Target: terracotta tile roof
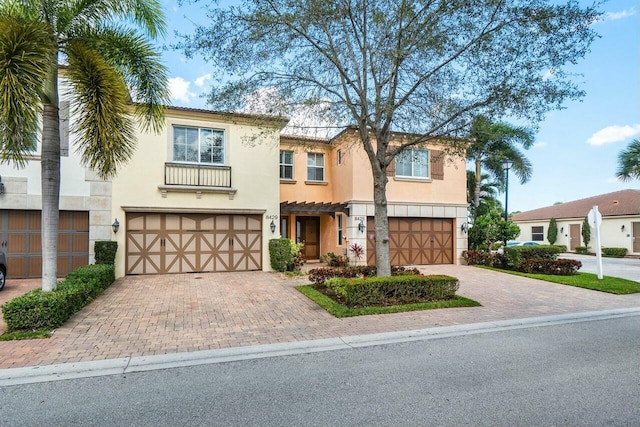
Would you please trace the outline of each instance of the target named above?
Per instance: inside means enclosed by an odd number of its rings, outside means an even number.
[[[600,213],[604,216],[612,216],[635,215],[640,214],[640,190],[636,190],[628,189],[564,203],[532,210],[513,215],[513,221],[548,220],[552,217],[557,219],[568,218],[581,218],[585,217],[593,206],[597,205]]]

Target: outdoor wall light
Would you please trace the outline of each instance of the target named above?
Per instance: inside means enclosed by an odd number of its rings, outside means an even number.
[[[467,233],[467,232],[469,228],[469,224],[465,222],[461,224],[461,230],[463,233]]]
[[[564,227],[561,227],[560,232],[561,233],[563,233],[564,229]]]
[[[360,232],[364,232],[365,228],[365,226],[363,222],[364,221],[360,221],[358,225],[358,229]]]
[[[275,233],[276,227],[276,225],[273,220],[272,220],[270,224],[270,229],[272,233]]]
[[[118,231],[120,226],[119,221],[118,223],[117,217],[112,225],[112,229],[115,235]]]
[[[625,228],[625,225],[622,225],[621,228],[621,232],[624,232]]]

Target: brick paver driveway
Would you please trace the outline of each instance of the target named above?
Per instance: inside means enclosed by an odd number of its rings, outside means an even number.
[[[483,307],[447,309],[335,319],[293,288],[305,279],[289,279],[275,273],[256,272],[189,274],[126,277],[117,281],[100,297],[74,316],[49,339],[0,342],[0,368],[4,368],[182,352],[259,344],[275,343],[426,328],[436,326],[448,325],[617,308],[640,307],[640,294],[619,296],[544,282],[471,267],[444,265],[420,267],[426,273],[455,275],[461,279],[460,294],[478,301]]]

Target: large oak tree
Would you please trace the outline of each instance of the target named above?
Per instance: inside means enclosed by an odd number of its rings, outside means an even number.
[[[583,8],[574,1],[561,4],[540,0],[246,0],[229,7],[209,6],[207,24],[184,38],[182,45],[188,55],[200,54],[215,67],[219,80],[208,98],[214,108],[241,109],[248,95],[264,88],[274,89],[292,107],[323,102],[344,125],[355,125],[361,143],[368,156],[374,180],[375,225],[376,241],[376,260],[379,275],[390,275],[386,187],[388,166],[403,149],[437,139],[453,147],[457,136],[467,135],[472,117],[482,114],[490,119],[506,116],[535,122],[551,109],[560,108],[567,99],[579,98],[582,93],[565,69],[586,54],[595,35],[590,25],[600,16],[594,7]],[[409,136],[400,143],[392,142],[393,132],[403,132]]]

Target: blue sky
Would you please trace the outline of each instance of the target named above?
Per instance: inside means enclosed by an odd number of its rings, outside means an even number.
[[[618,153],[627,146],[632,139],[640,137],[640,15],[637,0],[613,0],[603,5],[606,19],[593,25],[601,37],[594,42],[591,53],[570,71],[582,74],[577,80],[587,95],[580,101],[566,103],[563,110],[550,112],[539,126],[535,146],[526,153],[534,167],[533,178],[523,186],[511,175],[509,190],[509,211],[523,211],[629,188],[640,188],[640,181],[622,183],[615,178]],[[198,57],[187,61],[178,51],[167,51],[162,55],[169,70],[173,105],[206,109],[206,105],[200,95],[207,92],[211,79],[211,67]],[[187,33],[193,28],[193,23],[206,23],[206,17],[197,4],[179,7],[176,0],[163,0],[171,35],[175,29]],[[581,1],[585,6],[591,2]],[[165,42],[172,42],[170,37]]]

